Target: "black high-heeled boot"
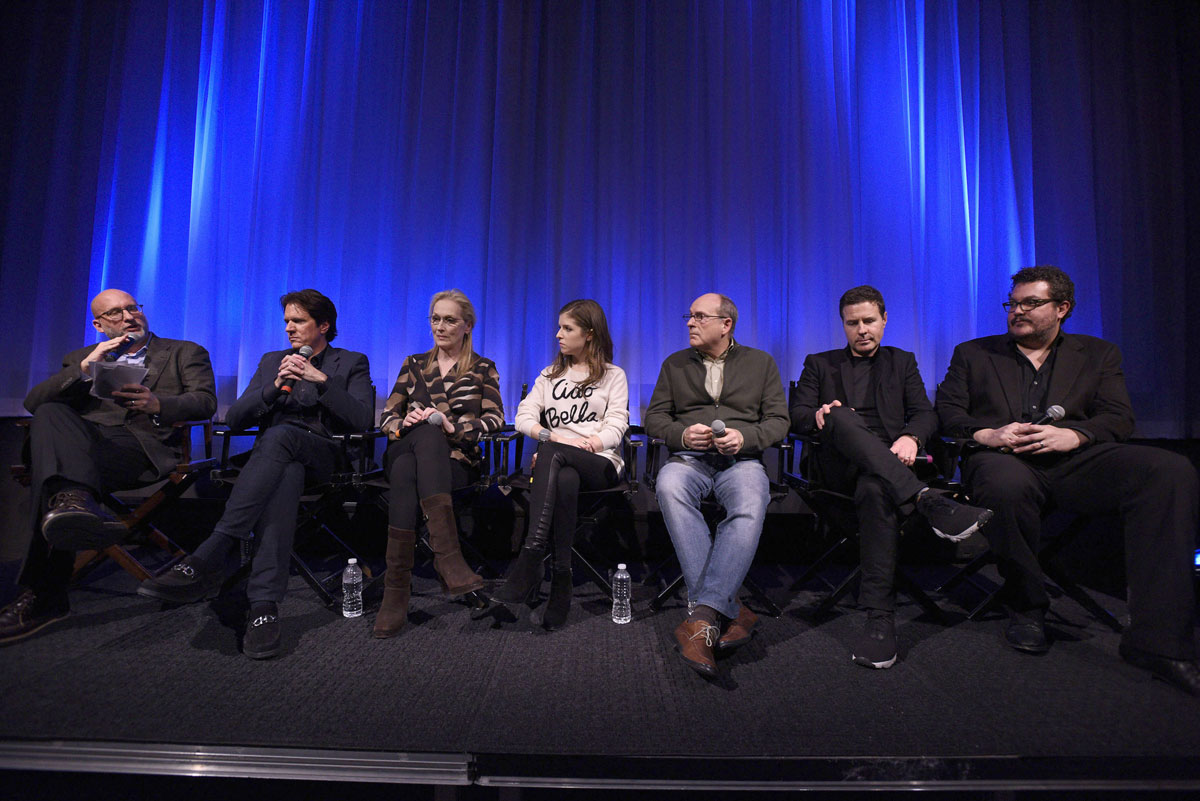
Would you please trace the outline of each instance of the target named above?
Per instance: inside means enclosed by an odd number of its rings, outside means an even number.
[[[546,630],[556,630],[564,625],[568,616],[573,592],[573,578],[571,569],[561,569],[555,568],[552,572],[551,591],[543,613],[542,624]]]
[[[545,541],[539,548],[531,534],[530,540],[521,550],[518,558],[511,568],[504,583],[493,595],[494,600],[507,604],[518,604],[527,601],[540,586],[544,573],[544,560],[546,553]]]

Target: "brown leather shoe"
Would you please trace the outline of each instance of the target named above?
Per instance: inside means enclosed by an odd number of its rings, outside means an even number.
[[[67,617],[69,611],[65,594],[61,597],[38,597],[30,590],[25,590],[10,604],[0,611],[0,644],[18,641],[37,632],[50,625]]]
[[[730,621],[725,632],[720,638],[717,645],[718,650],[734,649],[750,641],[755,627],[759,619],[747,606],[741,604],[736,618]]]
[[[92,496],[86,489],[72,488],[56,493],[50,501],[49,509],[42,519],[41,528],[43,535],[52,547],[64,550],[101,550],[120,541],[128,532],[125,526],[116,521]]]
[[[704,621],[687,619],[674,630],[674,635],[681,658],[692,668],[706,677],[716,676],[717,671],[713,649],[719,636],[719,628]]]

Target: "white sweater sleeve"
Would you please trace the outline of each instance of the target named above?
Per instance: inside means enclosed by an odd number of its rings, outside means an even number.
[[[524,399],[519,403],[514,421],[514,428],[525,436],[533,436],[533,427],[538,423],[544,409],[549,387],[549,382],[543,370],[538,376],[532,388]]]
[[[618,448],[629,424],[628,395],[627,379],[623,370],[615,365],[610,365],[604,380],[607,385],[607,405],[605,413],[600,423],[601,427],[597,434],[606,450],[611,450]]]

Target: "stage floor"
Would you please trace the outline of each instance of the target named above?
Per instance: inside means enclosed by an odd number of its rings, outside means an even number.
[[[39,635],[0,650],[0,768],[397,781],[451,784],[706,787],[804,786],[1105,787],[1200,788],[1200,702],[1119,661],[1118,637],[1065,597],[1056,599],[1049,623],[1056,643],[1045,657],[1021,655],[1001,645],[1003,619],[969,622],[951,600],[942,604],[958,621],[946,626],[921,617],[915,604],[900,607],[900,660],[892,669],[875,671],[852,665],[846,646],[861,617],[843,606],[821,622],[804,616],[816,594],[787,595],[788,568],[767,566],[753,573],[785,610],[781,618],[763,618],[754,641],[720,661],[721,679],[707,682],[680,662],[670,634],[684,614],[678,600],[656,613],[647,609],[648,588],[638,588],[632,624],[614,625],[602,594],[580,583],[567,627],[548,635],[529,624],[527,609],[517,620],[472,619],[465,607],[442,598],[428,573],[417,578],[409,627],[393,640],[370,638],[371,614],[351,621],[324,607],[296,576],[283,606],[284,654],[260,663],[242,656],[237,633],[244,609],[236,588],[212,602],[172,608],[138,596],[128,575],[104,567],[72,593],[72,616]],[[1119,600],[1102,597],[1113,612],[1125,613]]]

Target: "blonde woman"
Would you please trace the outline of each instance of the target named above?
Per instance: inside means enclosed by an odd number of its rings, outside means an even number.
[[[478,476],[481,454],[477,442],[482,433],[498,430],[503,424],[503,409],[495,363],[473,352],[472,333],[476,320],[475,309],[464,293],[454,289],[436,293],[431,300],[429,319],[434,342],[431,350],[406,357],[380,420],[380,426],[389,438],[384,467],[390,483],[388,536],[383,601],[373,627],[374,637],[384,638],[396,635],[407,621],[416,530],[422,511],[427,519],[430,545],[435,554],[434,566],[446,591],[454,596],[477,592],[484,582],[462,559],[450,491],[472,483]]]

